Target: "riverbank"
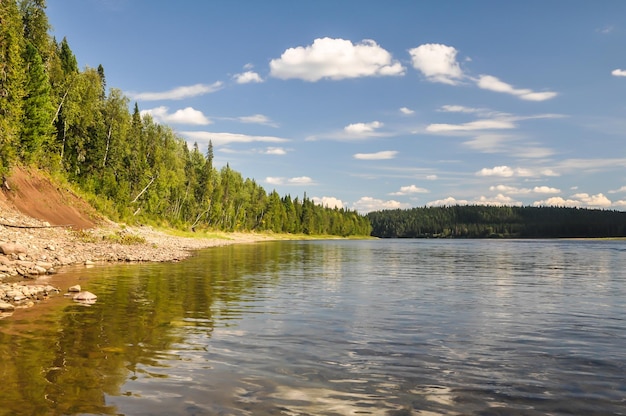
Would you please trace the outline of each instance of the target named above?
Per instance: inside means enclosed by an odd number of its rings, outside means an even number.
[[[45,221],[30,217],[3,204],[0,208],[0,311],[22,306],[28,307],[54,293],[66,292],[68,288],[56,288],[43,284],[33,284],[34,280],[43,275],[53,274],[64,266],[77,265],[90,265],[123,262],[171,262],[183,260],[191,255],[195,250],[232,244],[265,241],[280,238],[277,236],[248,233],[218,233],[194,237],[176,236],[164,231],[145,226],[132,227],[110,222],[103,222],[92,228],[79,230],[69,227],[51,225]]]

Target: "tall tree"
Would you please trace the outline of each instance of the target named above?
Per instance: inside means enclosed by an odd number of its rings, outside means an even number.
[[[15,150],[20,130],[20,123],[22,119],[22,102],[24,94],[24,83],[25,77],[21,52],[24,40],[23,35],[23,25],[17,4],[13,1],[0,1],[0,176],[4,176],[8,171],[15,158]]]
[[[24,107],[19,153],[22,159],[28,163],[39,158],[42,152],[42,144],[50,141],[54,130],[50,122],[54,112],[51,94],[51,86],[40,55],[37,48],[28,40],[24,52],[24,61],[26,65],[26,75]]]
[[[19,8],[21,13],[24,29],[24,38],[28,41],[35,47],[44,62],[46,62],[50,53],[50,47],[49,49],[50,39],[48,33],[50,29],[50,25],[45,11],[46,7],[46,0],[19,0]]]

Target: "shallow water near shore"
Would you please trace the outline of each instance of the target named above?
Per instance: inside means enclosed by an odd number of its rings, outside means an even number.
[[[223,415],[351,415],[516,414],[521,415],[626,414],[626,241],[522,240],[397,240],[337,241],[285,241],[235,245],[204,250],[181,263],[121,265],[67,269],[49,279],[60,286],[77,283],[99,296],[96,304],[85,306],[59,296],[0,322],[0,372],[4,386],[0,390],[0,414]]]

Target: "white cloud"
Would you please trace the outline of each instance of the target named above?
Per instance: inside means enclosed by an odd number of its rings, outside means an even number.
[[[248,71],[241,73],[237,74],[233,77],[238,84],[257,83],[262,83],[263,81],[259,74],[253,71]]]
[[[517,126],[512,122],[507,120],[484,119],[460,124],[431,124],[426,127],[427,131],[436,133],[443,132],[457,132],[481,130],[494,129],[512,129]]]
[[[548,206],[571,207],[605,208],[620,204],[613,203],[605,196],[601,193],[594,195],[590,195],[586,193],[579,193],[571,196],[568,200],[560,197],[554,197],[539,201],[534,201],[533,206]]]
[[[265,182],[272,185],[311,185],[315,183],[310,177],[304,176],[300,177],[287,178],[283,177],[266,177]]]
[[[409,50],[412,60],[413,67],[422,72],[427,79],[432,82],[438,82],[456,86],[463,77],[463,73],[459,64],[456,59],[457,51],[454,47],[441,44],[424,44]]]
[[[533,202],[533,206],[546,206],[567,207],[574,207],[581,206],[580,201],[569,199],[565,199],[561,197],[552,197],[545,200],[537,201]]]
[[[425,193],[429,193],[430,191],[424,188],[421,188],[414,185],[410,185],[408,186],[402,186],[399,191],[391,193],[390,194],[390,195],[397,196],[403,196],[412,194]]]
[[[381,151],[374,153],[358,153],[353,155],[354,159],[367,160],[382,160],[393,159],[397,155],[398,151]]]
[[[614,190],[612,190],[608,191],[609,194],[620,193],[626,192],[626,186],[623,186],[618,189]]]
[[[474,108],[458,105],[443,105],[440,109],[440,111],[447,112],[473,113],[483,112],[486,110],[479,108]]]
[[[409,207],[409,204],[400,202],[393,200],[389,200],[385,201],[380,199],[376,199],[371,197],[363,197],[353,204],[352,203],[352,208],[361,213],[365,213],[373,211],[385,210],[390,209],[405,209]]]
[[[329,79],[336,80],[372,76],[383,76],[404,75],[405,68],[397,61],[393,60],[391,54],[371,40],[365,40],[354,45],[350,40],[327,38],[314,39],[313,44],[305,47],[301,46],[287,49],[279,58],[270,61],[270,74],[274,77],[282,79],[300,79],[313,82],[323,79]]]
[[[427,175],[426,178],[428,180],[437,180],[438,178],[438,176],[434,174],[430,175]]]
[[[237,120],[243,123],[256,124],[266,125],[274,127],[277,127],[276,123],[274,123],[271,119],[264,115],[260,114],[254,114],[256,115],[238,117]]]
[[[285,155],[288,153],[287,152],[284,148],[278,147],[269,147],[262,153],[269,155]]]
[[[410,109],[406,107],[402,107],[401,109],[400,107],[400,112],[405,115],[410,115],[415,113],[415,111]]]
[[[329,208],[336,208],[340,209],[344,207],[344,202],[334,197],[328,197],[324,196],[320,198],[318,197],[314,197],[310,199],[315,203],[315,204]]]
[[[474,204],[479,205],[502,206],[521,206],[522,203],[511,198],[511,197],[499,194],[494,197],[489,197],[481,196],[471,203]]]
[[[508,166],[502,165],[504,166],[498,166],[491,168],[483,168],[475,174],[478,176],[494,176],[503,177],[524,176],[531,176],[523,174],[527,171],[523,169],[514,169]]]
[[[518,188],[511,186],[505,185],[499,184],[501,185],[492,186],[489,188],[491,191],[495,191],[506,194],[521,195],[534,193],[541,194],[556,194],[562,191],[559,189],[546,186],[537,186],[533,188]]]
[[[611,74],[614,76],[622,77],[626,77],[626,70],[620,69],[616,69],[611,72]]]
[[[451,196],[446,198],[429,202],[425,205],[429,207],[436,206],[447,206],[464,205],[468,205],[470,202],[466,200],[458,200]]]
[[[207,142],[211,141],[213,145],[222,145],[232,143],[241,143],[264,142],[277,143],[288,142],[289,139],[271,136],[258,136],[233,133],[198,131],[185,131],[180,133],[181,135],[190,139],[201,142]]]
[[[348,126],[344,127],[344,131],[351,134],[360,135],[370,133],[379,128],[384,124],[378,121],[374,121],[369,123],[359,123],[349,124]]]
[[[529,89],[517,89],[493,76],[489,75],[481,75],[476,83],[480,88],[513,95],[525,100],[534,101],[544,101],[558,96],[556,92],[535,92]]]
[[[606,196],[601,193],[594,195],[590,195],[586,193],[577,193],[571,197],[579,200],[584,204],[590,207],[599,207],[603,208],[610,207],[612,203]]]
[[[179,100],[215,92],[221,89],[223,84],[219,81],[212,84],[197,84],[189,86],[183,86],[175,88],[174,89],[162,92],[126,92],[132,99],[142,101],[169,100]]]
[[[143,110],[139,113],[143,116],[147,114],[151,116],[156,121],[160,123],[182,124],[199,125],[207,125],[212,123],[202,112],[191,107],[187,107],[183,109],[178,110],[173,113],[169,114],[169,108],[164,106],[160,106],[155,108]]]
[[[560,193],[561,191],[560,189],[546,186],[538,186],[533,188],[533,192],[538,193],[545,194],[549,194]]]
[[[499,194],[494,197],[481,196],[471,201],[463,199],[457,199],[451,196],[443,199],[432,201],[427,203],[426,206],[430,207],[435,206],[444,206],[467,205],[479,205],[502,206],[521,206],[522,203],[502,194]]]

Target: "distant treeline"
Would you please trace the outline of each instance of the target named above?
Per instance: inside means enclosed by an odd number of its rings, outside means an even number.
[[[607,237],[626,237],[626,212],[591,209],[556,207],[526,207],[469,205],[465,206],[431,207],[416,208],[405,210],[388,210],[371,212],[367,215],[372,225],[372,235],[384,238],[562,238]]]
[[[44,169],[52,175],[75,184],[98,210],[116,220],[165,223],[177,227],[215,229],[229,231],[268,231],[294,233],[347,235],[370,235],[370,225],[368,219],[354,211],[320,206],[304,195],[302,199],[279,195],[274,191],[268,193],[252,179],[245,179],[228,165],[218,169],[213,164],[213,149],[210,142],[206,154],[201,153],[197,145],[190,147],[167,126],[156,123],[149,115],[142,116],[137,105],[130,112],[130,102],[118,88],[107,90],[104,67],[80,69],[67,40],[58,41],[49,35],[50,26],[45,11],[45,0],[0,0],[0,178],[9,177],[12,168],[18,164]]]

